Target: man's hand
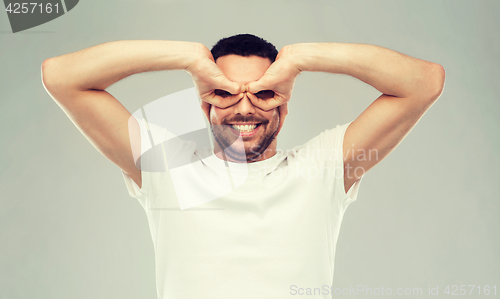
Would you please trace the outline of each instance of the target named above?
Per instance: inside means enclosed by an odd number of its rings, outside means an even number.
[[[201,108],[209,118],[209,113],[211,105],[213,105],[223,109],[236,104],[241,98],[245,87],[235,82],[228,80],[220,69],[215,63],[212,54],[204,45],[200,44],[199,56],[185,69],[191,76],[194,82],[197,91],[201,100]]]
[[[383,94],[379,97],[360,114],[348,127],[345,133],[343,143],[343,153],[370,153],[374,152],[376,157],[366,159],[353,155],[344,155],[344,193],[369,170],[377,164],[396,148],[424,114],[440,96],[444,87],[445,75],[444,68],[438,64],[411,57],[407,55],[379,46],[363,44],[335,43],[300,43],[287,46],[293,54],[292,60],[295,66],[302,71],[311,72],[323,72],[348,75],[358,79],[372,86]],[[255,89],[264,88],[259,86]]]
[[[253,104],[263,110],[267,111],[277,107],[279,108],[280,120],[278,130],[281,130],[285,119],[288,113],[288,102],[291,97],[296,77],[302,72],[296,65],[291,46],[285,46],[280,51],[277,56],[276,60],[259,80],[254,82],[248,83],[245,89],[248,91],[248,96]]]
[[[105,89],[116,82],[134,74],[153,71],[186,70],[200,55],[201,44],[192,42],[155,40],[124,40],[110,42],[45,60],[42,65],[42,78],[44,86],[50,95],[97,150],[116,165],[136,183],[138,187],[142,188],[142,172],[136,163],[141,155],[141,139],[139,123],[123,105],[109,93]]]

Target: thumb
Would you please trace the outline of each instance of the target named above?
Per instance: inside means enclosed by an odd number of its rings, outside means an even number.
[[[263,77],[256,81],[248,83],[246,87],[248,92],[255,94],[263,90],[273,90],[274,85],[270,78],[269,77],[264,75]]]
[[[245,87],[242,85],[235,82],[229,80],[223,75],[221,76],[216,79],[218,88],[215,89],[221,89],[226,91],[234,95],[240,94],[240,93],[244,92]]]

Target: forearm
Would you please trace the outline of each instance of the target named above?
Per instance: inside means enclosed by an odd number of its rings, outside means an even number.
[[[46,60],[42,66],[43,83],[59,88],[85,90],[103,90],[114,83],[130,75],[143,72],[167,70],[185,69],[192,63],[199,51],[201,44],[192,42],[153,40],[124,40],[105,43],[75,52]]]
[[[444,70],[440,65],[405,55],[392,50],[377,46],[364,44],[334,43],[303,43],[290,45],[288,50],[293,57],[296,65],[301,71],[312,71],[345,74],[355,77],[372,86],[384,94],[399,97],[409,97],[415,95],[428,95],[439,93],[444,83]]]

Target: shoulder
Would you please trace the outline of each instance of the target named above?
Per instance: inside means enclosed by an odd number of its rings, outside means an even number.
[[[344,124],[335,126],[334,128],[325,130],[321,132],[303,144],[295,147],[292,149],[287,151],[285,155],[289,160],[294,161],[292,160],[326,163],[337,163],[339,159],[342,159],[343,149],[343,142],[345,133],[351,122]]]
[[[307,149],[331,149],[342,150],[343,143],[345,134],[349,126],[352,122],[344,124],[335,126],[334,128],[325,130],[320,133],[302,145],[295,148],[294,149],[305,151],[303,150]]]

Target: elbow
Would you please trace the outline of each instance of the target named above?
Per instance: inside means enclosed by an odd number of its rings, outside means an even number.
[[[62,66],[58,57],[55,57],[44,60],[41,66],[41,78],[42,84],[49,95],[55,100],[58,98],[60,93],[68,90],[67,79],[67,74]]]
[[[429,78],[430,80],[429,85],[431,88],[430,92],[432,101],[436,101],[441,95],[443,93],[445,82],[446,73],[444,67],[438,64],[435,63],[434,62],[430,71]]]
[[[419,75],[420,79],[416,81],[418,82],[415,87],[417,91],[415,96],[424,101],[426,105],[434,102],[440,97],[442,93],[444,88],[445,78],[445,71],[444,67],[436,63],[427,62]]]
[[[53,72],[54,72],[55,58],[50,58],[45,60],[44,60],[41,66],[41,77],[42,83],[46,90],[48,91],[52,88],[55,83],[54,75]]]

